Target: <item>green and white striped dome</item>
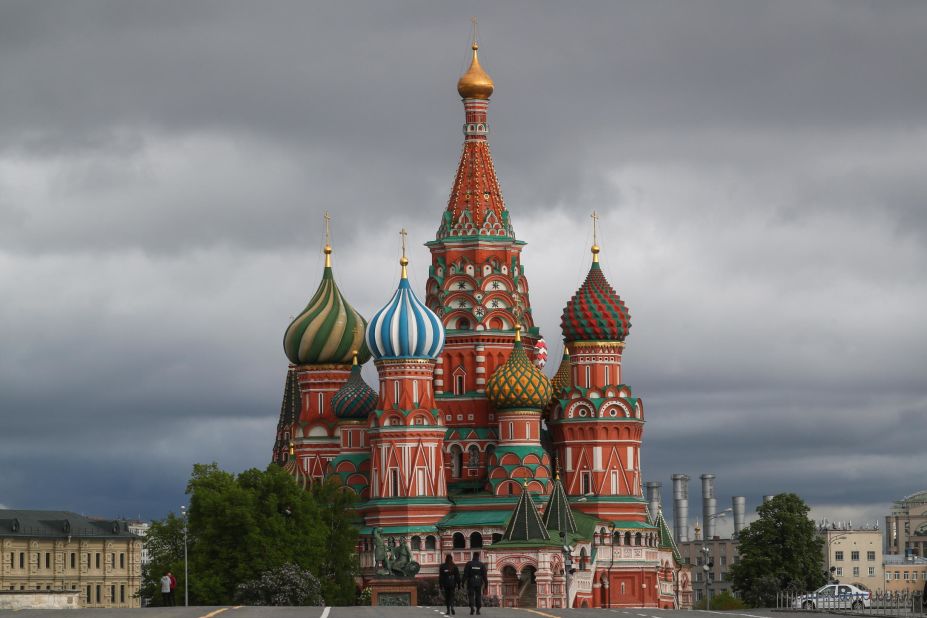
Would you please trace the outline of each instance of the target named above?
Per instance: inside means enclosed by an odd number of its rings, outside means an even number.
[[[351,364],[354,350],[358,351],[358,363],[364,364],[371,356],[364,339],[367,322],[343,297],[334,280],[329,258],[326,254],[326,264],[320,286],[305,308],[293,321],[286,330],[283,343],[286,355],[293,364]],[[326,247],[327,255],[332,250]]]

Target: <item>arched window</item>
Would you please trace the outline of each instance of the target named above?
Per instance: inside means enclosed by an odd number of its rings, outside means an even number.
[[[486,448],[485,454],[487,465],[490,461],[493,456],[495,451],[495,445],[490,444]]]
[[[470,536],[470,548],[483,548],[483,541],[481,533],[477,532],[473,532]]]
[[[479,467],[480,463],[480,457],[479,448],[475,445],[471,445],[468,449],[468,467]]]
[[[579,570],[586,570],[587,554],[586,549],[584,546],[581,550],[579,560]]]
[[[466,318],[459,318],[457,321],[456,328],[459,330],[470,330],[471,326],[470,321]]]
[[[624,536],[624,545],[626,546],[630,546],[631,544],[631,532],[627,531]]]
[[[417,536],[411,536],[410,542],[412,550],[419,551],[421,550],[421,537]]]
[[[638,533],[636,533],[634,538],[635,542],[633,543],[637,546],[640,546],[642,542],[642,535],[639,531]]]
[[[430,535],[426,537],[425,544],[425,550],[436,550],[436,540],[434,536]]]
[[[450,447],[451,473],[453,478],[459,478],[461,475],[463,456],[463,451],[461,447],[455,444]]]
[[[456,374],[454,378],[454,394],[461,394],[465,393],[465,376],[460,374]]]
[[[461,532],[456,532],[453,536],[453,549],[466,549],[466,541],[464,536]]]

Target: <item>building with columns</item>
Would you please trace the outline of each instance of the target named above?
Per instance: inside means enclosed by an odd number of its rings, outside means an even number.
[[[631,324],[629,310],[607,280],[600,266],[600,249],[594,240],[588,276],[563,309],[561,328],[566,351],[552,381],[540,367],[547,350],[532,314],[523,250],[501,192],[489,146],[489,102],[494,86],[479,60],[475,41],[470,66],[457,83],[464,110],[464,143],[447,206],[440,215],[435,238],[425,243],[432,255],[422,300],[408,278],[405,251],[399,265],[399,281],[392,298],[367,321],[346,301],[335,283],[326,218],[325,266],[319,288],[285,332],[284,350],[290,361],[272,458],[309,485],[330,478],[358,496],[357,511],[362,520],[359,551],[364,580],[375,581],[374,532],[408,547],[421,568],[416,577],[434,579],[446,553],[462,564],[476,551],[488,565],[490,592],[505,607],[685,607],[691,604],[690,578],[661,512],[651,512],[642,491],[641,452],[646,415],[642,401],[622,379],[622,355]],[[359,367],[372,358],[379,378],[377,389],[365,383]]]

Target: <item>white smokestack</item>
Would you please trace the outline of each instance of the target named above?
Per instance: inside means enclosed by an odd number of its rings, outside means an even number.
[[[688,525],[688,484],[689,476],[682,474],[673,474],[671,478],[673,482],[674,512],[674,534],[676,542],[689,542]]]
[[[734,538],[738,538],[740,531],[744,528],[746,500],[744,496],[734,496],[732,499],[732,506],[734,525]]]
[[[716,534],[716,519],[712,516],[717,513],[717,501],[715,497],[714,486],[715,474],[702,474],[700,477],[702,481],[703,515],[703,525],[704,531],[703,538],[707,540],[712,539]]]
[[[662,504],[662,482],[647,482],[646,485],[649,512],[651,516],[655,521]]]

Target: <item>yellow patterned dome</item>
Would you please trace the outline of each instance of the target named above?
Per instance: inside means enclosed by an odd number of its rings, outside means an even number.
[[[572,380],[570,359],[568,349],[564,348],[563,356],[557,371],[551,381],[552,386],[554,390],[555,395],[559,397],[572,386]]]
[[[496,409],[543,409],[549,402],[554,392],[550,382],[543,372],[529,360],[521,342],[520,327],[516,325],[516,337],[513,351],[507,362],[496,370],[488,380],[486,386],[486,396]]]

